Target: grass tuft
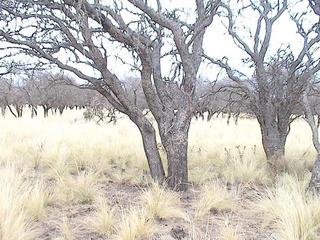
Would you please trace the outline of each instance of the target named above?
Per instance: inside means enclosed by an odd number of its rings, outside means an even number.
[[[154,222],[152,218],[149,218],[145,212],[143,210],[139,209],[132,209],[127,213],[122,215],[122,219],[117,229],[117,233],[116,234],[115,239],[120,240],[129,240],[146,239],[150,239],[158,230],[158,229]]]
[[[183,219],[188,220],[188,217],[186,213],[182,208],[180,199],[179,194],[157,184],[153,184],[148,190],[144,191],[141,197],[142,204],[145,208],[146,214],[151,218],[167,219],[174,218],[179,218]]]
[[[225,185],[223,185],[217,181],[213,181],[215,182],[208,183],[202,186],[200,191],[199,196],[194,204],[195,212],[195,216],[198,220],[202,218],[208,214],[213,213],[217,213],[227,211],[233,209],[235,203],[233,194],[227,189]]]
[[[275,189],[268,190],[266,196],[261,197],[255,205],[255,208],[262,213],[262,217],[264,226],[272,226],[276,229],[276,233],[279,239],[288,240],[302,240],[319,239],[320,213],[320,198],[306,194],[305,190],[306,180],[300,180],[295,177],[287,175],[285,175],[279,179],[276,185]]]
[[[100,198],[96,201],[95,210],[93,214],[89,219],[89,224],[92,229],[100,234],[105,235],[110,235],[114,233],[115,231],[116,222],[115,215],[115,209],[111,207],[110,206],[106,200],[107,199]]]

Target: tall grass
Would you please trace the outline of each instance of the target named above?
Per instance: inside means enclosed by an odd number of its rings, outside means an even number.
[[[30,203],[30,194],[29,196],[30,183],[24,179],[26,176],[24,172],[20,172],[12,166],[8,166],[5,168],[1,168],[0,171],[0,239],[7,240],[30,240],[35,239],[38,233],[35,228],[33,219],[27,212],[24,205],[30,206],[29,203],[33,206],[38,206],[38,203],[36,202],[37,198],[33,198]],[[29,206],[27,210],[30,210]]]
[[[265,226],[274,226],[277,235],[279,239],[288,240],[304,240],[319,239],[320,235],[319,233],[320,221],[320,200],[319,198],[306,193],[306,184],[309,178],[299,179],[297,177],[291,176],[286,174],[279,179],[275,188],[273,189],[269,189],[266,196],[261,197],[254,207],[258,210],[262,212],[262,216]]]

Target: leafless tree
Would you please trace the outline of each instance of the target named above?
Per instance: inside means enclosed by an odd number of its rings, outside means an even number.
[[[316,47],[320,38],[318,27],[314,25],[305,30],[303,24],[303,18],[306,14],[295,15],[291,17],[297,28],[299,34],[303,39],[303,45],[298,54],[294,54],[289,46],[278,49],[276,53],[271,56],[270,50],[273,28],[281,16],[287,11],[288,5],[287,0],[277,1],[264,0],[266,1],[249,1],[249,4],[239,9],[238,14],[235,13],[232,5],[225,4],[226,15],[228,22],[227,29],[234,42],[248,57],[242,60],[250,68],[254,69],[253,74],[249,76],[237,69],[235,69],[229,64],[227,59],[218,60],[207,56],[208,60],[224,69],[230,80],[229,88],[236,98],[242,101],[256,117],[260,125],[262,137],[262,143],[268,160],[269,159],[276,159],[283,156],[285,152],[285,142],[290,129],[290,124],[297,116],[293,114],[299,104],[301,96],[304,91],[307,82],[305,76],[313,73],[319,70],[320,66],[319,58],[315,56]],[[237,20],[247,14],[251,11],[257,14],[255,29],[252,31],[243,25],[239,25]],[[243,37],[244,28],[248,30],[250,38]]]
[[[56,65],[62,69],[72,72],[80,78],[89,82],[86,86],[98,91],[107,98],[110,104],[121,112],[129,116],[139,129],[142,136],[143,143],[151,174],[154,179],[161,182],[166,181],[170,187],[180,190],[186,189],[188,178],[187,158],[188,132],[195,106],[198,101],[194,97],[197,76],[201,62],[203,41],[207,27],[211,24],[221,1],[207,0],[194,0],[195,12],[195,19],[183,21],[181,9],[165,9],[159,0],[152,1],[134,0],[119,1],[79,0],[3,0],[2,5],[2,22],[5,27],[0,30],[0,39],[11,43],[12,51],[16,49],[25,54],[33,56]],[[126,48],[133,57],[134,66],[140,73],[142,87],[148,107],[156,120],[162,143],[165,149],[168,161],[168,175],[166,176],[157,146],[155,128],[143,113],[128,96],[119,77],[112,73],[107,61],[109,55],[113,56],[117,53],[111,48],[106,49],[106,45],[111,42],[120,44]],[[165,76],[162,66],[162,59],[170,59],[174,57],[173,71]],[[88,66],[95,70],[95,75],[86,73],[79,68],[79,64]],[[70,57],[67,62],[59,59],[58,55],[65,51]],[[21,25],[13,24],[17,19],[21,19]],[[27,35],[23,30],[27,28],[31,30]]]
[[[3,117],[5,114],[6,109],[9,109],[10,113],[15,117],[17,118],[22,117],[23,109],[26,103],[26,100],[23,91],[21,90],[20,83],[18,82],[13,81],[13,79],[4,77],[0,79],[0,104]]]

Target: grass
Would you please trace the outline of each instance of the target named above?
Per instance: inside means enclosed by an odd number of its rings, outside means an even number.
[[[202,186],[199,195],[196,200],[194,204],[195,212],[195,216],[197,219],[201,219],[205,216],[211,213],[215,214],[223,212],[232,210],[234,208],[235,202],[233,194],[228,190],[226,186],[216,181],[214,182],[208,183]]]
[[[35,228],[33,219],[29,216],[25,208],[25,203],[29,203],[29,194],[28,190],[30,187],[29,183],[25,181],[25,172],[20,172],[12,166],[7,166],[7,168],[1,168],[0,171],[0,233],[0,239],[7,240],[31,240],[36,238],[38,233]],[[38,205],[34,201],[33,204]]]
[[[85,204],[92,203],[95,199],[95,198],[99,197],[98,176],[97,174],[89,172],[80,172],[76,175],[69,175],[65,177],[60,178],[57,183],[55,194],[57,200],[66,203],[76,203]]]
[[[33,217],[33,218],[38,219],[45,217],[45,209],[49,202],[50,202],[50,198],[49,193],[46,189],[46,187],[42,180],[36,180],[32,185],[30,188],[28,196],[28,200],[24,203],[27,213]]]
[[[158,228],[152,218],[149,218],[147,214],[141,209],[132,209],[128,212],[122,214],[121,222],[119,224],[116,235],[115,234],[115,239],[120,240],[127,240],[146,239],[150,239],[158,230]]]
[[[93,230],[97,232],[102,235],[110,235],[114,233],[115,231],[116,222],[115,215],[115,208],[112,208],[106,199],[102,198],[98,199],[95,206],[95,210],[93,214],[89,219],[89,224]]]
[[[237,229],[231,225],[228,219],[226,219],[224,223],[222,225],[220,231],[220,239],[223,240],[240,240],[240,237],[237,232]]]
[[[265,226],[273,225],[276,230],[276,233],[279,239],[288,240],[306,240],[317,239],[320,237],[319,233],[320,219],[320,198],[309,195],[305,192],[307,179],[300,180],[292,176],[285,175],[279,179],[275,188],[267,192],[266,196],[264,196],[257,203],[256,208],[262,212]]]
[[[63,217],[62,221],[58,223],[58,226],[59,232],[61,236],[55,239],[58,240],[75,240],[76,238],[73,230],[67,217]]]
[[[69,110],[62,116],[51,116],[47,119],[25,117],[16,120],[9,116],[0,119],[0,239],[6,240],[57,239],[97,239],[101,238],[126,240],[141,239],[171,239],[173,229],[183,229],[186,239],[194,240],[205,239],[268,239],[263,237],[273,234],[276,239],[307,240],[320,238],[320,199],[304,193],[309,177],[308,169],[312,166],[315,155],[308,126],[301,120],[294,122],[288,137],[286,158],[276,166],[280,175],[275,180],[268,170],[261,143],[261,137],[257,121],[253,119],[240,119],[237,126],[232,121],[228,126],[224,118],[216,118],[209,122],[194,119],[190,128],[189,157],[190,190],[185,193],[176,193],[153,183],[150,178],[139,131],[128,119],[122,116],[116,124],[105,124],[97,125],[93,122],[84,122],[81,111]],[[160,155],[165,158],[163,150]]]
[[[142,206],[145,208],[146,214],[148,216],[151,218],[162,219],[179,218],[183,219],[188,220],[188,217],[185,211],[183,210],[179,195],[175,192],[160,186],[157,184],[153,184],[148,190],[144,191],[141,197]]]

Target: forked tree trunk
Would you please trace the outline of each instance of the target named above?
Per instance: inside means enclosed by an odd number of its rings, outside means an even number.
[[[23,113],[23,106],[16,105],[15,108],[17,113],[17,117],[20,118],[22,117]]]
[[[154,180],[161,183],[165,183],[172,189],[179,191],[183,191],[187,189],[188,179],[188,163],[187,159],[188,145],[188,135],[191,119],[191,118],[176,120],[172,124],[172,126],[169,125],[170,121],[165,121],[163,125],[159,128],[160,138],[166,153],[168,164],[167,177],[165,173],[157,144],[156,133],[155,129],[149,121],[145,119],[133,119],[139,129],[142,136],[143,144],[151,175]]]
[[[35,106],[31,106],[31,118],[35,118],[33,117],[37,116],[37,108]]]
[[[49,109],[51,109],[45,106],[41,106],[43,107],[44,114],[44,118],[47,118],[49,114]]]

